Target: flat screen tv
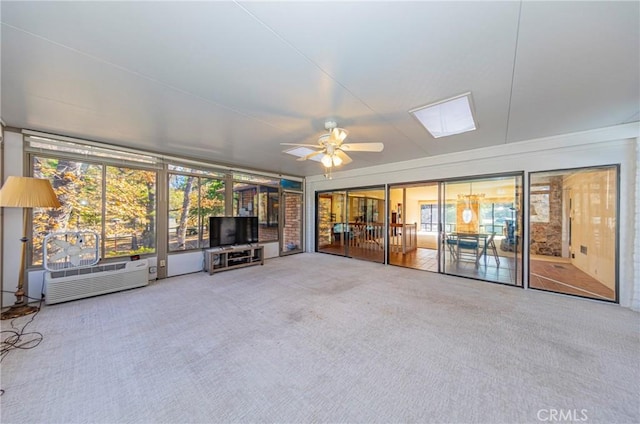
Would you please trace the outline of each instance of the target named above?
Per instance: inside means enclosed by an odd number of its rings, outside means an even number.
[[[210,247],[228,246],[239,245],[258,242],[258,217],[209,217]]]

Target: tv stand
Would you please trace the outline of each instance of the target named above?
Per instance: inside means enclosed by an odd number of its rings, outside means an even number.
[[[210,276],[214,273],[228,270],[238,268],[255,265],[264,265],[264,246],[256,245],[243,245],[241,246],[234,246],[213,248],[205,250],[205,271],[208,271]]]

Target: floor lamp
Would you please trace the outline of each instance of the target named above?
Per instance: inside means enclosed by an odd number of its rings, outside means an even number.
[[[61,206],[48,180],[28,177],[9,176],[6,181],[0,192],[0,207],[14,207],[23,208],[23,237],[19,240],[22,242],[20,268],[16,293],[15,291],[16,300],[15,304],[8,310],[1,314],[1,320],[10,319],[30,314],[37,311],[38,307],[28,305],[24,289],[26,247],[28,240],[27,236],[28,224],[28,209],[37,207],[52,208],[56,208]]]

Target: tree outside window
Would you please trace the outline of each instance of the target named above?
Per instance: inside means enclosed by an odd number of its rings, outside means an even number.
[[[174,251],[204,248],[209,247],[209,233],[208,222],[210,216],[224,216],[225,210],[225,185],[223,180],[192,175],[178,174],[170,174],[169,183],[169,221],[168,225],[169,251]]]
[[[96,231],[101,239],[101,258],[125,256],[155,252],[156,224],[155,218],[156,198],[156,171],[124,167],[117,167],[99,163],[92,163],[69,159],[32,156],[33,177],[49,179],[62,206],[58,209],[35,209],[33,217],[33,251],[31,257],[31,264],[36,265],[42,264],[43,244],[44,237],[48,232],[83,231]],[[107,216],[102,216],[104,209]]]

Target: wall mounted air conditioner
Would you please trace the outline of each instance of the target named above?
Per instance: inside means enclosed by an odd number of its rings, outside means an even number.
[[[56,271],[49,271],[45,273],[44,281],[45,299],[45,304],[52,304],[134,288],[148,285],[148,264],[147,259],[142,260],[114,263],[81,268],[73,268]]]
[[[149,275],[149,264],[147,260],[140,260],[98,265],[99,257],[99,236],[97,232],[88,230],[53,232],[45,236],[43,247],[44,256],[43,265],[46,270],[44,280],[45,304],[51,304],[129,289],[148,285]]]

